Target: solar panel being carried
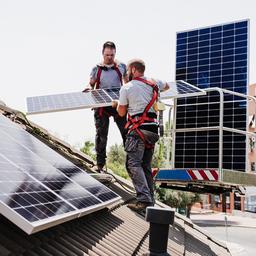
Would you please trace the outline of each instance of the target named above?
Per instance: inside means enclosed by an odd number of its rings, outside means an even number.
[[[170,88],[166,91],[161,92],[160,94],[160,98],[161,100],[173,98],[181,98],[195,96],[201,95],[205,95],[206,93],[201,89],[197,87],[193,86],[193,85],[181,80],[179,80],[175,82],[170,82],[168,83]]]
[[[243,94],[247,94],[248,78],[248,20],[226,24],[177,33],[176,80],[181,79],[202,89],[218,87]],[[220,133],[218,128],[214,129],[212,128],[220,126],[220,93],[216,90],[207,92],[206,96],[193,97],[177,100],[176,125],[175,154],[175,168],[219,168],[219,139]],[[245,171],[246,165],[246,136],[235,131],[234,129],[246,131],[247,127],[247,101],[245,97],[236,96],[228,93],[224,93],[223,126],[234,130],[224,132],[222,141],[223,145],[223,163],[222,168],[227,169]],[[207,129],[203,130],[202,127],[211,127],[211,130]]]
[[[100,183],[89,175],[34,137],[2,115],[0,115],[0,135],[1,139],[0,144],[0,212],[26,232],[30,234],[65,221],[84,215],[104,207],[120,199],[118,195]]]
[[[98,89],[96,90],[92,90],[84,93],[80,92],[61,94],[51,95],[32,97],[27,97],[27,105],[28,113],[31,114],[43,113],[52,112],[72,110],[76,109],[89,108],[106,106],[110,106],[113,100],[110,96],[116,93],[116,89],[109,91],[108,95],[105,90]]]
[[[84,93],[80,92],[63,94],[50,95],[46,96],[28,97],[27,100],[27,104],[28,114],[34,114],[52,112],[72,110],[86,108],[93,108],[100,107],[111,106],[113,100],[119,100],[119,92],[120,88],[114,88],[112,89],[102,89],[92,90]],[[164,92],[160,92],[160,99],[167,99],[171,98],[178,97],[178,98],[205,94],[203,90],[183,81],[169,82],[170,89]]]

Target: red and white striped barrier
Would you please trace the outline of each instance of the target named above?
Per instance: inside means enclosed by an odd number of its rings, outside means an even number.
[[[211,169],[189,169],[187,171],[190,176],[192,180],[205,181],[218,181],[219,176],[218,171],[219,170]]]

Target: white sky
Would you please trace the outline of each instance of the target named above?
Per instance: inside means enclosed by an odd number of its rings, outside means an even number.
[[[26,112],[25,97],[68,92],[80,91],[87,85],[91,68],[101,60],[101,52],[102,44],[109,39],[117,44],[117,58],[125,63],[132,58],[142,58],[146,63],[146,75],[169,81],[174,80],[175,74],[175,46],[176,32],[190,29],[235,21],[250,18],[250,24],[251,40],[250,83],[256,82],[255,62],[256,58],[256,2],[252,0],[193,0],[134,0],[124,1],[118,0],[98,1],[74,0],[0,0],[0,97],[8,106]],[[29,119],[37,123],[73,145],[81,144],[86,140],[94,141],[95,130],[92,110],[86,110],[63,112],[30,116]],[[121,139],[115,124],[111,123],[108,144],[121,143]]]

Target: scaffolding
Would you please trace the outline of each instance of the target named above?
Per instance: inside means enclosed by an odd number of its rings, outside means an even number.
[[[256,99],[255,97],[224,89],[215,87],[213,88],[208,88],[204,89],[207,95],[212,92],[218,93],[219,97],[219,120],[217,126],[212,126],[188,128],[176,128],[177,102],[177,98],[174,98],[174,105],[170,109],[168,121],[168,126],[172,126],[167,137],[172,140],[172,156],[170,166],[170,168],[160,168],[156,177],[156,181],[164,187],[170,187],[182,190],[199,192],[202,191],[211,193],[214,191],[217,193],[230,191],[239,189],[241,193],[242,189],[241,186],[256,186],[256,176],[254,172],[249,169],[248,156],[249,150],[253,150],[251,141],[256,141],[256,134],[249,131],[249,122],[248,107],[251,102],[254,106],[254,115],[256,111]],[[178,133],[198,132],[196,131],[218,131],[219,135],[218,147],[218,164],[217,168],[192,168],[177,168],[175,163],[176,145],[176,137]],[[229,132],[238,135],[242,135],[246,137],[245,160],[245,169],[241,171],[226,168],[223,164],[223,137],[225,132]],[[224,125],[224,111],[225,97],[228,95],[242,98],[247,102],[246,113],[246,128],[245,130],[228,127]],[[173,114],[171,119],[171,112],[173,108]]]

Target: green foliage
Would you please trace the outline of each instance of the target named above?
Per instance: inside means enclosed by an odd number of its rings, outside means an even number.
[[[108,154],[108,162],[111,162],[120,164],[124,165],[125,164],[125,160],[126,156],[122,143],[121,145],[116,144],[112,146],[111,146],[109,151]]]
[[[169,134],[169,126],[167,122],[165,124],[165,133],[164,137],[160,138],[158,142],[156,143],[153,157],[152,162],[152,166],[153,168],[170,167],[170,163],[166,161],[171,159],[171,141],[169,137],[167,137],[167,134]],[[169,158],[168,156],[169,153]]]
[[[108,153],[107,162],[107,167],[111,169],[114,173],[126,179],[129,177],[125,167],[126,155],[122,144],[120,145],[114,144],[116,145],[111,146]]]
[[[175,208],[179,208],[181,203],[181,198],[179,196],[178,192],[170,189],[161,188],[157,186],[156,189],[156,198],[160,201],[170,206],[171,207]]]
[[[156,196],[158,200],[170,206],[170,207],[177,208],[180,213],[186,213],[187,217],[191,216],[190,215],[190,211],[193,204],[197,202],[201,202],[201,199],[199,194],[195,193],[179,191],[157,187],[156,188]]]
[[[119,176],[124,178],[127,179],[129,178],[129,176],[125,167],[126,166],[117,163],[113,163],[109,162],[107,163],[107,167],[111,169],[115,174],[119,175]]]
[[[154,153],[151,166],[153,167],[151,168],[159,168],[163,166],[164,162],[164,145],[162,140],[160,140],[156,143]]]
[[[79,150],[89,156],[94,160],[96,160],[96,155],[93,151],[94,145],[94,143],[90,141],[85,141],[84,146]]]

